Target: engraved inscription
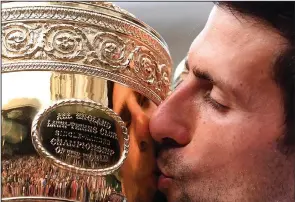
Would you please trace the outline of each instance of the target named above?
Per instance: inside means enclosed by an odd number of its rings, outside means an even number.
[[[51,112],[42,122],[40,131],[42,143],[47,151],[56,158],[70,165],[85,168],[97,169],[98,168],[105,168],[113,165],[117,163],[120,157],[120,144],[118,138],[116,122],[110,117],[100,110],[85,110],[87,107],[74,108],[73,106],[68,106],[64,107],[61,107],[56,111]],[[77,111],[72,110],[77,108]]]

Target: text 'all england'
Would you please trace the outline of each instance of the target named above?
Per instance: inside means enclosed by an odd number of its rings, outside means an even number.
[[[97,126],[106,127],[104,128],[110,129],[111,127],[111,123],[108,121],[99,117],[97,117],[87,114],[81,112],[77,112],[75,115],[75,118],[78,120],[88,121],[88,122],[96,125]],[[70,113],[66,112],[64,113],[58,113],[57,116],[56,120],[58,121],[69,120],[73,120],[73,116]]]

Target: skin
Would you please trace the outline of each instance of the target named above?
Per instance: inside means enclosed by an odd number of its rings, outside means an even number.
[[[156,110],[156,105],[148,100],[147,99],[141,107],[136,98],[137,93],[128,88],[118,84],[114,84],[114,98],[113,96],[114,111],[122,116],[123,105],[124,107],[125,105],[131,116],[130,124],[128,125],[129,141],[129,150],[128,155],[124,163],[120,169],[120,173],[122,186],[124,195],[126,196],[128,201],[137,202],[151,202],[157,189],[156,178],[154,174],[156,169],[156,165],[153,145],[153,141],[149,132],[149,123],[151,115]]]
[[[158,166],[162,173],[158,185],[159,190],[165,194],[168,201],[174,202],[207,201],[247,201],[251,202],[274,201],[294,201],[294,156],[288,158],[278,151],[277,144],[277,139],[282,136],[284,129],[284,114],[282,92],[273,80],[272,69],[276,58],[286,47],[287,41],[275,30],[263,23],[256,20],[251,17],[231,12],[224,8],[214,7],[203,31],[196,37],[189,50],[187,58],[188,72],[184,80],[170,96],[166,101],[161,104],[151,119],[150,130],[153,139],[159,143]],[[197,72],[205,72],[213,78],[213,83]]]

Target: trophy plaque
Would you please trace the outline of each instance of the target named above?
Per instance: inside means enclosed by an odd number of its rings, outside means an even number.
[[[148,131],[149,118],[158,105],[165,99],[170,91],[170,75],[172,62],[166,43],[157,32],[128,12],[110,3],[98,1],[99,2],[2,2],[2,99],[1,172],[2,176],[1,189],[2,201],[26,201],[41,202],[45,201],[102,202],[110,201],[151,202],[156,191],[156,167],[153,143]]]

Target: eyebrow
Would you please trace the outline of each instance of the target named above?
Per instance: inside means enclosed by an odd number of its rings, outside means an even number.
[[[213,77],[207,72],[199,70],[201,69],[193,68],[194,75],[199,78],[205,80],[209,81],[211,84],[216,85],[224,83],[225,82],[215,82],[217,81],[213,79]],[[186,70],[190,71],[190,65],[189,67],[187,56],[185,59],[185,66]],[[222,84],[221,86],[223,86]]]

